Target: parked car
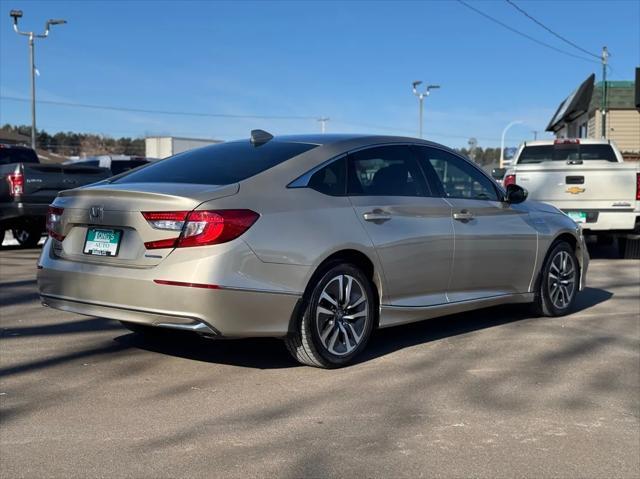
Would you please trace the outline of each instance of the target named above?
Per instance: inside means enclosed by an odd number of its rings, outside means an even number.
[[[95,182],[110,176],[107,170],[93,167],[71,166],[56,164],[41,164],[35,151],[25,146],[0,144],[0,246],[7,230],[12,230],[14,236],[20,245],[26,247],[36,246],[45,230],[45,220],[48,206],[54,199],[59,191]]]
[[[102,155],[100,156],[90,157],[77,160],[66,161],[65,164],[83,166],[91,166],[105,168],[110,170],[112,176],[116,175],[147,164],[153,159],[138,156],[110,155]]]
[[[533,303],[541,314],[555,316],[571,312],[579,289],[583,288],[589,260],[580,227],[555,207],[526,200],[526,191],[514,184],[503,190],[481,168],[444,146],[418,139],[363,135],[311,135],[274,138],[265,132],[253,131],[251,140],[223,143],[189,151],[97,185],[61,192],[49,211],[49,236],[38,262],[38,287],[44,305],[59,309],[120,320],[128,328],[141,332],[167,328],[192,331],[211,337],[283,337],[291,354],[303,364],[330,368],[348,364],[363,350],[374,328],[384,328],[437,316],[507,303]]]
[[[513,164],[505,174],[504,185],[518,184],[528,190],[530,198],[552,204],[562,210],[581,226],[585,235],[598,235],[600,239],[617,238],[622,256],[629,258],[640,258],[640,164],[636,162],[624,162],[622,156],[613,142],[606,140],[578,139],[561,139],[527,142],[520,146]]]

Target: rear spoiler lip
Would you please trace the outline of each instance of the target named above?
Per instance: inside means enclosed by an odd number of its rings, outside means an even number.
[[[83,197],[102,197],[106,196],[124,198],[155,199],[183,199],[192,201],[197,204],[237,194],[241,188],[238,182],[227,185],[197,185],[173,183],[132,183],[119,185],[107,184],[102,182],[82,187],[60,191],[57,198],[63,201],[68,198]],[[171,185],[178,186],[173,192],[157,191],[146,189],[140,189],[144,184],[148,188],[152,185],[156,187]]]

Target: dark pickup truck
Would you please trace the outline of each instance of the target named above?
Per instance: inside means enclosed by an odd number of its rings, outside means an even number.
[[[4,239],[5,231],[11,230],[19,245],[26,247],[36,246],[45,230],[45,224],[48,207],[60,191],[70,189],[103,180],[111,175],[109,170],[99,167],[52,164],[41,164],[34,149],[22,146],[0,144],[0,245]]]

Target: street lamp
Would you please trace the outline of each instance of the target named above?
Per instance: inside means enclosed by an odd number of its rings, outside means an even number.
[[[431,90],[440,88],[440,85],[428,85],[423,92],[419,92],[416,88],[424,82],[420,81],[413,81],[412,84],[412,88],[413,94],[417,96],[419,100],[419,138],[422,138],[423,134],[423,102],[425,97],[429,96]]]
[[[10,15],[13,19],[13,28],[16,33],[29,37],[30,67],[31,91],[31,114],[32,118],[31,141],[31,146],[34,150],[36,147],[36,120],[35,97],[35,75],[34,40],[36,38],[45,38],[49,35],[50,27],[53,25],[59,25],[67,23],[66,20],[60,19],[50,19],[46,21],[44,34],[37,34],[33,32],[23,32],[18,29],[18,20],[23,16],[23,12],[20,10],[11,10]]]
[[[513,126],[517,124],[521,124],[525,122],[518,120],[517,121],[513,121],[506,126],[503,130],[501,138],[501,144],[500,157],[499,166],[500,168],[504,168],[504,159],[505,141],[505,137],[508,130]]]

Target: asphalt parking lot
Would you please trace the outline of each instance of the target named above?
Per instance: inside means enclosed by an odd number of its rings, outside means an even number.
[[[588,289],[578,297],[578,312],[568,317],[554,319],[536,318],[520,307],[502,307],[441,318],[377,333],[364,356],[355,366],[327,372],[294,364],[280,340],[211,341],[173,332],[151,340],[125,330],[116,322],[42,308],[35,290],[35,263],[39,250],[0,249],[0,477],[328,477],[638,477],[640,465],[640,261],[614,259],[609,249],[594,250]]]

